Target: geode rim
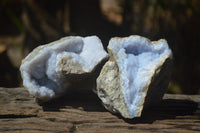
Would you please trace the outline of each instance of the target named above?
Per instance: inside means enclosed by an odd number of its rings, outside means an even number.
[[[148,90],[153,78],[157,74],[159,74],[160,70],[167,59],[172,59],[172,53],[168,46],[166,40],[162,39],[158,41],[151,41],[147,38],[136,35],[131,36],[122,38],[116,37],[111,39],[107,48],[110,56],[110,58],[103,67],[101,72],[97,80],[97,93],[103,104],[105,108],[112,112],[119,113],[126,118],[132,118],[141,116],[142,111],[144,105],[146,101],[145,100]],[[154,98],[158,101],[161,101],[164,91],[160,90],[161,94]],[[163,88],[157,87],[161,89],[165,89],[169,82],[169,79],[166,79],[167,83]],[[153,101],[153,99],[148,99]]]
[[[65,37],[58,40],[45,45],[39,46],[36,48],[23,59],[20,68],[21,73],[24,87],[27,88],[30,93],[35,96],[38,102],[45,102],[56,97],[59,97],[71,87],[76,84],[76,81],[71,82],[74,77],[72,75],[84,75],[92,73],[100,63],[108,58],[108,54],[103,48],[101,41],[97,36],[90,36],[86,37],[74,36],[68,36],[70,37]],[[95,55],[94,53],[95,50]],[[76,79],[79,80],[81,79]]]

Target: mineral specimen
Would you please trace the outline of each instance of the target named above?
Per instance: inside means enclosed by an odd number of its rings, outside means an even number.
[[[116,113],[120,113],[123,117],[128,118],[132,118],[141,116],[141,113],[144,107],[148,107],[153,104],[160,102],[167,86],[169,82],[170,77],[170,73],[172,53],[168,46],[166,40],[162,39],[158,41],[151,41],[146,38],[134,35],[129,37],[121,38],[112,38],[109,43],[108,50],[110,58],[103,67],[99,76],[97,79],[97,92],[98,96],[101,100],[106,109],[112,112]]]
[[[99,38],[95,36],[86,37],[72,36],[70,37],[66,37],[52,43],[37,47],[23,60],[20,68],[23,81],[23,85],[28,89],[30,93],[34,95],[39,102],[44,102],[61,95],[65,92],[70,88],[79,84],[79,81],[87,77],[91,73],[95,70],[98,65],[109,56],[104,50],[101,42]]]

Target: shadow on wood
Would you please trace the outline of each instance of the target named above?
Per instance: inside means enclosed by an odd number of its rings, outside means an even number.
[[[178,116],[183,116],[192,115],[197,111],[198,107],[198,103],[188,100],[167,99],[164,99],[159,105],[151,107],[148,108],[143,110],[142,115],[141,117],[130,119],[126,119],[122,117],[118,114],[115,114],[111,113],[124,121],[130,124],[149,123],[152,123],[157,120],[174,119]],[[101,105],[101,102],[98,97],[94,93],[90,92],[74,92],[67,94],[60,98],[55,99],[46,103],[42,105],[44,111],[60,111],[61,108],[70,108],[81,109],[85,111],[91,112],[95,111],[96,112],[104,112],[108,111]],[[200,120],[200,115],[199,118]]]
[[[183,116],[192,115],[197,111],[198,107],[198,103],[192,101],[186,100],[167,99],[164,99],[159,105],[143,110],[142,115],[141,117],[132,119],[124,119],[124,121],[132,124],[141,123],[152,123],[157,120],[174,119],[178,116]]]
[[[81,108],[85,111],[93,111],[104,112],[106,111],[102,105],[101,106],[101,101],[99,99],[97,95],[92,92],[78,92],[74,91],[74,92],[69,93],[61,97],[50,101],[41,105],[44,111],[58,111],[62,108]]]

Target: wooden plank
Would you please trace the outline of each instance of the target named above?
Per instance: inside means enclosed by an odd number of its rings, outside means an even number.
[[[165,94],[164,99],[160,104],[147,110],[143,111],[142,117],[129,120],[125,119],[118,115],[113,114],[104,109],[100,101],[95,94],[88,92],[73,92],[68,94],[63,97],[50,102],[46,104],[41,106],[34,102],[34,98],[23,88],[0,88],[0,132],[6,133],[8,132],[19,133],[31,133],[40,132],[44,133],[55,132],[81,132],[85,133],[104,132],[112,133],[121,132],[145,132],[149,133],[160,132],[178,132],[189,133],[187,132],[195,133],[200,132],[200,95],[179,95]]]

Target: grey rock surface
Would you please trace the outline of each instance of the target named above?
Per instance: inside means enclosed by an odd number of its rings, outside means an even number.
[[[98,66],[102,62],[107,59],[108,55],[104,49],[100,40],[97,36],[82,37],[76,36],[69,36],[71,37],[66,37],[52,43],[40,46],[36,48],[23,60],[20,68],[24,87],[27,88],[30,93],[35,96],[38,102],[44,102],[56,97],[63,95],[67,90],[72,89],[79,88],[80,89],[94,87],[95,81],[93,78],[95,71]]]
[[[171,64],[172,53],[168,46],[166,40],[162,39],[158,41],[154,41],[152,42],[146,38],[139,36],[129,36],[131,37],[119,38],[112,38],[109,43],[108,50],[110,58],[103,67],[99,76],[97,79],[97,93],[103,104],[104,104],[105,108],[112,112],[119,113],[125,118],[129,118],[140,117],[144,106],[147,107],[153,104],[160,102],[169,82],[171,70],[170,68]]]

